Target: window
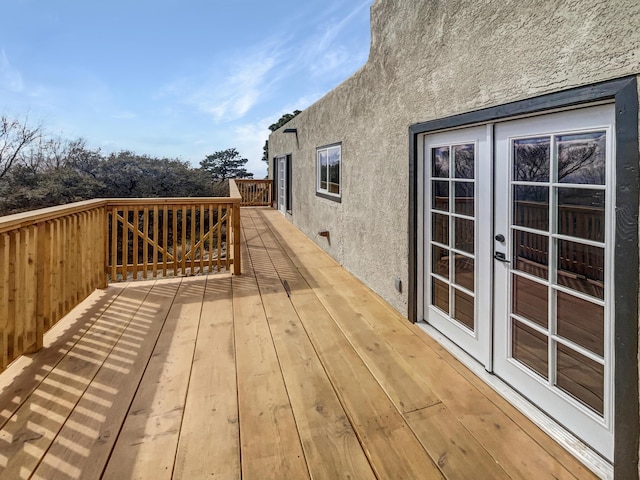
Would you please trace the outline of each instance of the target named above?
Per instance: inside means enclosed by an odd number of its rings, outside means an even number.
[[[341,175],[341,144],[317,148],[317,186],[316,191],[319,196],[325,196],[331,199],[339,199],[341,195],[340,177]]]

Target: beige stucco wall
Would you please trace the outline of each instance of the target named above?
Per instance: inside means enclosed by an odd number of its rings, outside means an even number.
[[[372,37],[369,62],[351,77],[286,125],[298,129],[298,145],[295,135],[275,131],[269,139],[270,157],[291,152],[293,159],[293,223],[402,313],[407,314],[408,254],[408,127],[413,124],[578,86],[640,73],[640,2],[636,0],[587,0],[575,1],[445,0],[376,0],[371,8]],[[342,204],[315,196],[315,147],[342,141]],[[404,292],[397,293],[393,283],[397,275],[403,280]],[[316,234],[323,229],[330,230],[331,243]]]

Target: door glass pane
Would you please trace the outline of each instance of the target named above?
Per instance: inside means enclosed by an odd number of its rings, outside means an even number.
[[[548,326],[548,286],[517,275],[512,275],[512,312],[545,328]]]
[[[549,231],[549,188],[545,187],[517,185],[513,187],[514,189],[513,222],[514,225],[526,227],[545,231]]]
[[[472,179],[474,178],[474,162],[475,156],[474,152],[475,148],[474,144],[468,144],[464,145],[453,146],[455,168],[455,178]]]
[[[437,210],[448,212],[449,210],[449,181],[432,181],[432,209]]]
[[[449,178],[450,165],[449,146],[445,147],[440,147],[432,149],[432,177]]]
[[[557,311],[557,333],[568,340],[572,341],[598,355],[604,356],[604,308],[600,305],[587,301],[560,291],[556,291]]]
[[[433,245],[432,248],[432,272],[437,274],[447,279],[449,278],[449,250]]]
[[[604,366],[561,344],[557,344],[557,386],[587,405],[600,414],[603,414],[604,394]]]
[[[432,304],[440,309],[444,312],[448,314],[449,312],[449,288],[448,284],[437,279],[432,277]]]
[[[463,292],[457,289],[454,289],[454,304],[455,306],[454,319],[460,322],[472,330],[474,330],[474,298]]]
[[[576,242],[562,240],[558,240],[558,253],[557,260],[558,264],[557,279],[557,283],[564,286],[604,300],[604,248],[591,246]]]
[[[545,335],[521,323],[512,318],[512,357],[528,367],[541,376],[546,379],[548,378],[548,340]]]
[[[474,216],[474,184],[470,182],[454,182],[455,194],[455,213],[471,216]]]
[[[474,259],[457,253],[455,256],[454,275],[455,283],[473,292],[474,290]]]
[[[475,221],[461,218],[454,218],[455,228],[455,248],[473,254],[474,252],[474,222]]]
[[[440,243],[444,245],[449,245],[449,216],[433,213],[432,214],[432,241]]]
[[[557,188],[559,209],[558,218],[558,233],[560,234],[602,242],[604,242],[605,236],[605,194],[604,190],[596,190],[573,188]]]
[[[541,137],[539,138],[533,138],[517,140],[513,141],[514,166],[513,177],[514,181],[543,182],[549,182],[550,160],[550,137]]]
[[[606,132],[592,132],[582,134],[562,135],[557,137],[558,167],[558,181],[562,183],[591,184],[605,185]]]
[[[545,235],[541,235],[514,229],[512,249],[513,253],[513,265],[514,269],[525,272],[531,275],[547,280],[548,278],[548,253],[549,237]]]

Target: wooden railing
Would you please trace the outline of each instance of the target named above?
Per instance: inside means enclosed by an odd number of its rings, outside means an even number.
[[[44,333],[97,288],[105,288],[109,281],[127,280],[204,273],[226,269],[237,275],[241,274],[240,235],[240,194],[232,179],[229,183],[231,197],[219,198],[126,199],[98,199],[8,216],[0,217],[0,371],[20,355],[36,351],[42,347]]]
[[[239,242],[230,242],[239,227],[234,224],[239,216],[239,202],[236,208],[227,198],[217,199],[172,199],[146,199],[110,201],[107,208],[109,240],[108,269],[111,281],[130,280],[194,274],[218,271],[223,267],[227,270],[233,265],[239,274],[240,255],[229,246],[239,247]]]
[[[97,288],[106,287],[104,263],[105,257],[105,200],[94,200],[0,218],[0,368],[4,369],[7,365],[21,354],[35,351],[42,347],[43,334],[76,305]]]
[[[273,181],[268,179],[259,180],[249,179],[236,179],[235,181],[239,190],[242,199],[241,206],[270,206],[272,202],[272,187]]]

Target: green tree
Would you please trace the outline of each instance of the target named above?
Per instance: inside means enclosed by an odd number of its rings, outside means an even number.
[[[269,130],[273,132],[277,130],[296,116],[302,112],[300,110],[296,110],[292,113],[285,114],[275,123],[269,126]],[[263,149],[263,154],[262,161],[266,162],[268,166],[269,161],[268,144],[268,140],[266,140]]]
[[[249,161],[245,158],[243,158],[235,148],[230,148],[225,150],[215,152],[200,162],[201,169],[209,173],[213,179],[220,180],[225,180],[231,178],[252,178],[253,174],[248,172],[244,166]]]

